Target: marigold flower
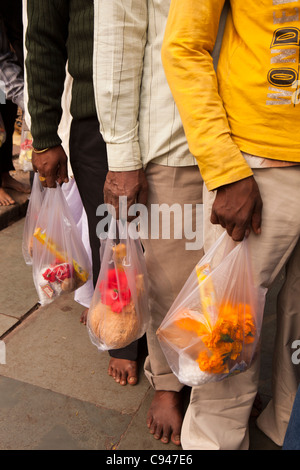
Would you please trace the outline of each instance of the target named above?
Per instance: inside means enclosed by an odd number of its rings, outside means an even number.
[[[199,366],[202,371],[213,373],[222,373],[229,372],[230,367],[232,367],[232,362],[237,361],[243,350],[243,346],[254,342],[256,333],[255,323],[250,305],[241,303],[233,305],[229,302],[223,302],[219,308],[219,316],[216,322],[213,326],[208,326],[199,320],[189,317],[188,313],[175,321],[176,325],[180,328],[197,334],[207,349],[200,352],[197,361]]]

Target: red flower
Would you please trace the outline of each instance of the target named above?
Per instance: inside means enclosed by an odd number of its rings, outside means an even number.
[[[107,279],[102,280],[100,283],[99,288],[101,295],[101,300],[103,304],[110,306],[113,312],[120,313],[124,307],[130,303],[131,297],[131,293],[128,284],[127,278],[125,272],[114,269],[110,269],[107,274]]]
[[[32,140],[30,139],[25,139],[21,144],[21,146],[20,144],[22,150],[25,150],[32,149]]]
[[[53,282],[58,281],[56,282],[61,282],[65,279],[70,278],[72,277],[73,271],[69,263],[61,263],[57,265],[56,264],[47,269],[43,274],[43,276],[46,281]]]

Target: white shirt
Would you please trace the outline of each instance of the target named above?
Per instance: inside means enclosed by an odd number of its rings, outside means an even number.
[[[169,7],[169,0],[95,0],[94,43],[94,85],[97,111],[102,135],[107,144],[108,162],[110,171],[127,171],[146,167],[149,162],[170,166],[186,166],[197,165],[194,157],[190,154],[179,114],[167,83],[161,61],[161,48]]]

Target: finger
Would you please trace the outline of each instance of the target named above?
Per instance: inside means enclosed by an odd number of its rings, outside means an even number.
[[[117,219],[119,219],[119,201],[117,197],[116,199],[109,188],[104,186],[104,202],[107,206],[107,209],[110,214]]]
[[[251,225],[254,232],[257,235],[261,233],[262,212],[262,205],[261,203],[257,203],[255,207],[253,212],[252,217]]]
[[[104,184],[103,193],[104,203],[106,204],[110,204],[110,192],[107,187],[106,183]]]
[[[52,174],[45,175],[46,179],[46,183],[47,187],[52,188],[56,188],[56,177],[55,175],[51,173]]]
[[[231,236],[234,241],[239,242],[243,240],[247,231],[249,230],[249,227],[242,227],[235,225],[232,232]]]
[[[58,176],[59,180],[65,183],[66,183],[69,181],[68,174],[67,160],[62,161],[60,164],[58,172]]]
[[[218,217],[218,221],[217,223],[223,227],[223,228],[227,230],[229,226],[231,229],[231,233],[234,227],[234,224],[232,223],[227,222],[229,221],[224,220],[224,218],[223,217],[219,215],[220,216],[216,216]]]
[[[235,226],[234,224],[227,224],[225,228],[225,226],[221,224],[225,229],[226,227],[226,230],[229,236],[232,237],[232,234],[234,230]]]
[[[127,200],[127,213],[123,215],[125,216],[128,222],[134,221],[133,220],[139,215],[136,213],[135,206],[137,201],[135,198],[131,197],[130,196]],[[134,215],[129,215],[130,213]]]
[[[116,217],[114,218],[119,219],[120,215],[119,199],[112,194],[111,194],[109,199],[110,201],[110,207],[111,205],[114,210],[112,213],[113,217]]]
[[[137,197],[137,201],[138,203],[143,205],[146,206],[148,197],[148,192],[147,188],[144,188],[140,190]]]
[[[46,188],[47,186],[46,177],[42,175],[39,172],[38,174],[39,180],[42,186],[42,187]]]
[[[212,209],[210,220],[212,224],[219,224],[219,219],[215,211]]]

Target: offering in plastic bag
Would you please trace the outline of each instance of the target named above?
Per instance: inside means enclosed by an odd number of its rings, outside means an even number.
[[[0,148],[3,145],[6,139],[6,132],[3,120],[1,113],[0,114]]]
[[[75,290],[82,286],[89,278],[91,269],[89,259],[76,225],[73,219],[66,201],[59,184],[56,188],[44,188],[45,195],[35,229],[34,233],[33,254],[33,277],[41,305],[45,305],[51,302],[61,295]]]
[[[107,238],[101,245],[101,268],[87,318],[87,325],[90,338],[93,344],[97,346],[99,350],[119,349],[128,345],[142,336],[145,332],[149,321],[148,300],[148,292],[146,268],[142,247],[139,239],[130,238],[127,232],[127,225],[112,219]],[[116,223],[119,233],[118,237],[113,235],[113,228]]]
[[[19,161],[21,169],[25,172],[34,170],[33,169],[32,164],[32,155],[33,145],[32,147],[33,139],[30,131],[24,127],[22,128],[21,139],[20,148]]]
[[[255,287],[250,264],[247,239],[236,245],[225,232],[211,249],[198,263],[158,330],[157,335],[166,358],[172,370],[180,382],[189,386],[196,386],[209,382],[221,380],[232,374],[242,372],[249,368],[256,353],[261,330],[266,290],[260,287]]]
[[[27,265],[32,265],[34,232],[36,227],[37,220],[41,209],[44,196],[45,192],[43,187],[39,179],[38,173],[35,173],[33,180],[32,189],[27,210],[26,215],[23,233],[22,249],[24,260]]]

